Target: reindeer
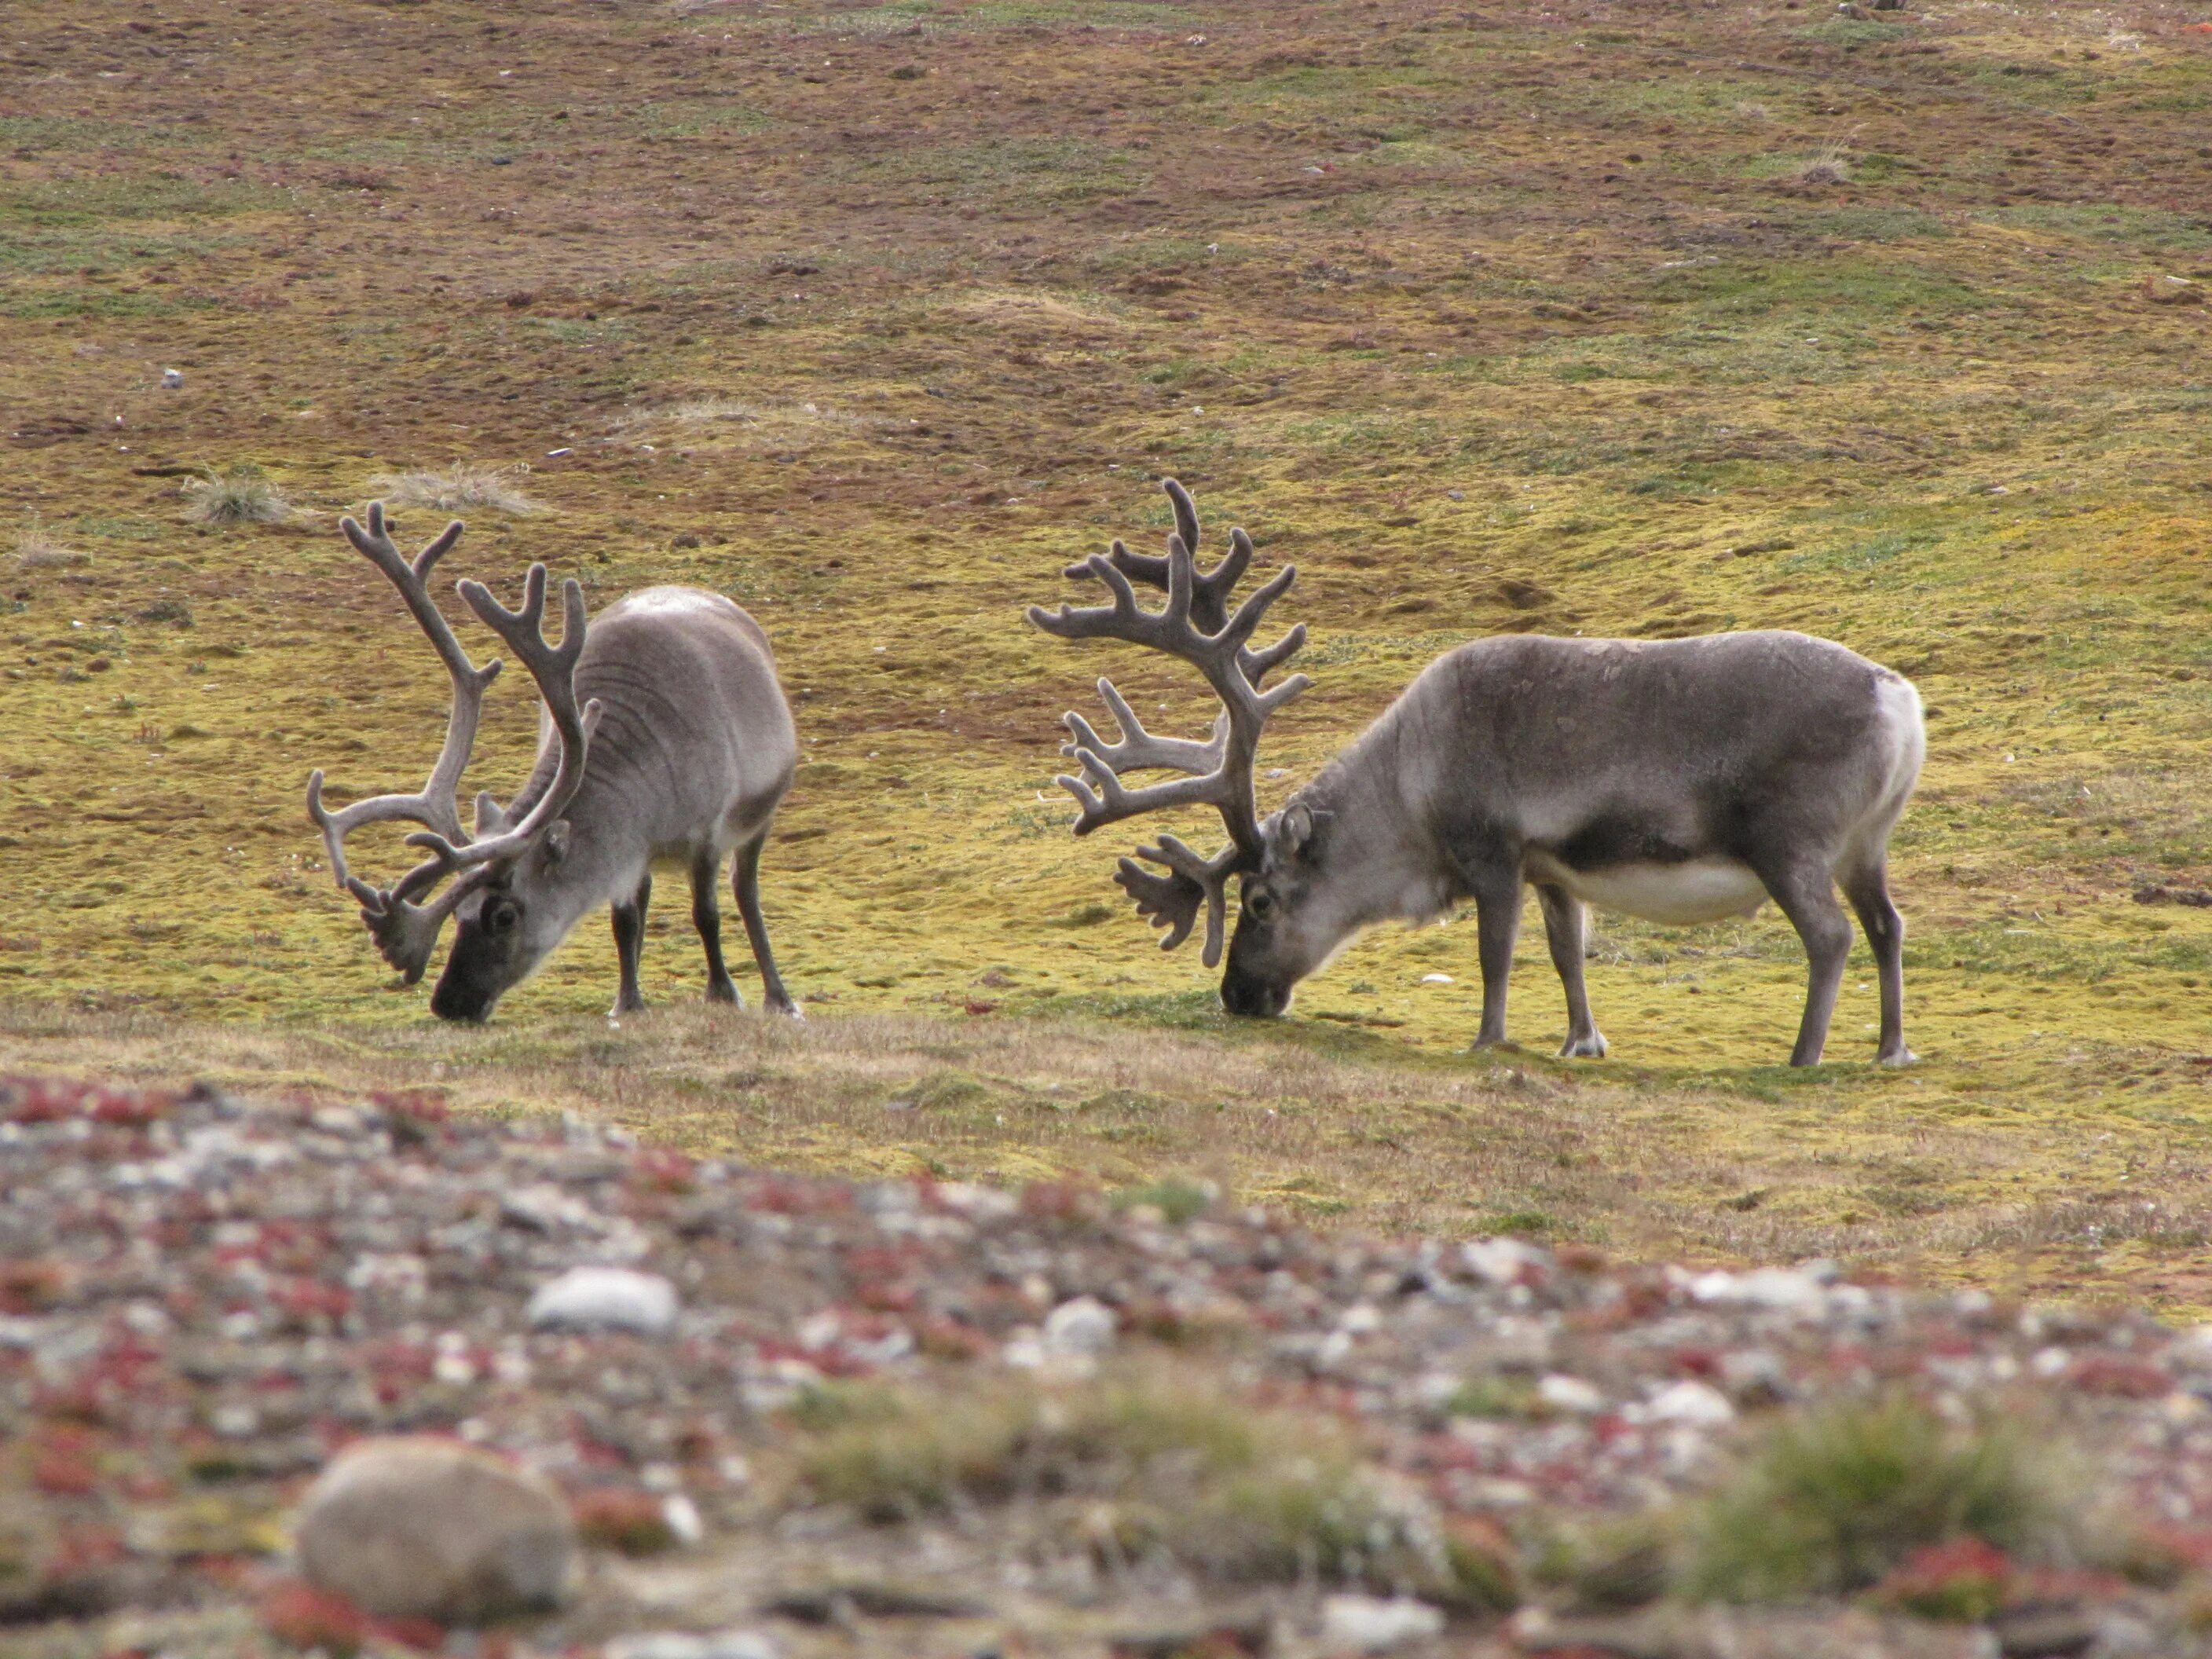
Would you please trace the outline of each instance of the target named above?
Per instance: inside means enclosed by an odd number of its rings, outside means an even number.
[[[1105,584],[1110,605],[1027,611],[1033,624],[1064,640],[1119,640],[1164,652],[1198,668],[1223,705],[1207,742],[1151,735],[1109,679],[1097,686],[1120,732],[1110,744],[1074,712],[1064,717],[1082,775],[1056,779],[1077,800],[1076,835],[1162,808],[1212,805],[1231,839],[1210,860],[1165,833],[1136,855],[1120,860],[1116,880],[1170,951],[1188,938],[1204,908],[1206,966],[1220,963],[1228,878],[1241,877],[1241,905],[1219,994],[1231,1014],[1273,1017],[1287,1008],[1296,987],[1366,927],[1395,918],[1420,922],[1470,898],[1476,907],[1483,1007],[1476,1048],[1505,1042],[1507,987],[1526,885],[1534,885],[1569,1012],[1564,1058],[1605,1055],[1584,988],[1588,905],[1679,925],[1751,915],[1771,896],[1797,930],[1809,957],[1808,992],[1790,1064],[1820,1061],[1851,939],[1833,890],[1839,884],[1868,934],[1881,985],[1878,1063],[1910,1064],[1903,1032],[1902,920],[1887,889],[1886,846],[1925,757],[1920,699],[1910,682],[1832,642],[1778,630],[1645,641],[1510,635],[1465,643],[1432,662],[1373,724],[1264,823],[1257,816],[1252,770],[1262,726],[1311,684],[1303,673],[1261,688],[1306,639],[1303,623],[1261,650],[1247,643],[1297,573],[1287,566],[1230,613],[1229,597],[1254,554],[1243,529],[1212,572],[1196,571],[1199,521],[1188,492],[1166,480],[1176,525],[1164,558],[1132,553],[1121,541],[1065,572]],[[1131,788],[1122,775],[1147,769],[1186,775]],[[1166,591],[1162,611],[1143,610],[1134,584]]]
[[[544,637],[547,568],[532,565],[520,611],[506,611],[481,583],[459,581],[459,594],[528,669],[543,699],[538,762],[522,791],[503,809],[488,792],[476,796],[473,836],[460,826],[455,794],[472,748],[484,694],[502,664],[472,665],[434,603],[427,579],[465,529],[457,520],[410,562],[390,538],[381,502],[370,503],[366,528],[349,517],[341,522],[349,542],[390,579],[448,670],[454,692],[444,744],[422,790],[367,798],[333,812],[323,805],[324,771],[308,779],[307,814],[323,834],[334,879],[354,896],[383,957],[411,985],[421,978],[446,917],[459,914],[458,934],[430,1005],[441,1019],[483,1022],[501,995],[534,971],[588,911],[611,902],[620,975],[615,1014],[642,1009],[637,971],[655,860],[688,862],[695,921],[707,956],[708,1002],[742,1004],[722,955],[717,890],[721,860],[735,848],[733,888],[771,1011],[799,1018],[774,962],[758,898],[758,863],[775,811],[791,783],[798,754],[794,730],[764,631],[730,599],[694,587],[657,586],[628,595],[589,624],[579,582],[563,582],[564,628],[557,648]],[[394,819],[426,826],[405,839],[430,855],[391,889],[379,889],[349,873],[343,843],[361,825]],[[434,901],[416,902],[449,874],[454,881]]]

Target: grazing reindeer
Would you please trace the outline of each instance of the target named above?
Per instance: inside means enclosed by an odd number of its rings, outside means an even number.
[[[654,860],[681,857],[690,866],[695,922],[707,953],[708,1001],[741,1002],[723,959],[716,892],[722,859],[735,848],[734,891],[772,1011],[798,1016],[773,961],[758,897],[758,861],[773,817],[793,776],[796,734],[763,630],[732,601],[696,588],[661,586],[628,595],[588,626],[580,584],[563,583],[564,628],[557,648],[543,636],[547,568],[532,565],[520,611],[507,611],[480,583],[460,581],[459,595],[529,670],[543,698],[539,756],[529,781],[505,810],[484,793],[476,798],[473,839],[459,824],[455,793],[472,747],[485,691],[502,665],[472,665],[430,598],[427,579],[464,530],[455,520],[410,563],[391,540],[380,502],[370,504],[366,529],[349,517],[341,525],[350,544],[392,580],[452,675],[454,697],[442,750],[422,792],[367,798],[333,813],[322,805],[323,771],[309,778],[307,813],[323,832],[334,878],[356,897],[383,957],[411,984],[421,977],[446,916],[459,914],[457,938],[431,1002],[442,1019],[483,1022],[502,994],[532,974],[588,911],[611,901],[621,976],[615,1013],[643,1008],[636,977]],[[343,842],[361,824],[398,818],[427,826],[406,839],[431,854],[391,890],[379,890],[349,873]],[[415,902],[448,874],[457,878],[435,901]]]
[[[1570,1017],[1563,1056],[1605,1054],[1584,992],[1586,903],[1674,925],[1750,914],[1771,896],[1802,936],[1810,960],[1808,992],[1791,1064],[1820,1061],[1850,944],[1850,927],[1832,890],[1839,883],[1865,927],[1881,974],[1880,1063],[1910,1063],[1902,1029],[1902,921],[1886,886],[1886,846],[1925,756],[1919,698],[1910,682],[1834,643],[1784,631],[1645,641],[1511,635],[1466,643],[1431,663],[1367,731],[1264,823],[1256,815],[1252,769],[1262,725],[1310,683],[1297,674],[1263,691],[1263,681],[1304,644],[1304,624],[1256,652],[1246,643],[1296,573],[1287,567],[1230,613],[1229,597],[1254,550],[1243,530],[1210,574],[1195,570],[1199,525],[1188,493],[1168,480],[1177,527],[1164,559],[1132,553],[1120,542],[1066,572],[1106,584],[1110,605],[1027,612],[1034,624],[1063,639],[1116,639],[1165,652],[1198,667],[1224,705],[1209,742],[1152,736],[1109,680],[1097,684],[1120,732],[1109,744],[1078,714],[1065,717],[1084,776],[1057,779],[1079,803],[1076,835],[1160,808],[1209,805],[1220,811],[1231,842],[1209,860],[1168,834],[1137,853],[1164,876],[1122,858],[1116,879],[1172,950],[1206,910],[1206,965],[1220,961],[1228,878],[1242,876],[1242,903],[1220,993],[1230,1013],[1272,1017],[1288,1006],[1295,986],[1364,927],[1389,919],[1425,920],[1471,896],[1476,905],[1484,1004],[1477,1047],[1505,1041],[1506,992],[1525,884],[1535,885]],[[1148,768],[1188,775],[1132,789],[1121,775]],[[1141,609],[1133,582],[1166,590],[1163,611]]]

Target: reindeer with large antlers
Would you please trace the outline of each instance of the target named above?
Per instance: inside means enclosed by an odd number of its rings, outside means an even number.
[[[520,611],[507,611],[481,583],[460,581],[459,596],[528,670],[543,699],[538,762],[521,792],[503,810],[488,792],[476,796],[473,835],[461,828],[456,795],[498,660],[473,665],[430,597],[428,576],[464,531],[456,520],[410,562],[392,542],[380,501],[361,523],[341,521],[349,542],[391,580],[450,672],[454,694],[443,747],[422,791],[374,796],[333,811],[323,803],[323,771],[309,777],[307,813],[323,834],[334,879],[354,896],[383,957],[412,985],[421,978],[447,917],[459,915],[457,938],[432,998],[433,1012],[448,1020],[483,1021],[505,992],[528,977],[586,913],[611,901],[621,979],[615,1012],[642,1008],[637,975],[654,860],[680,858],[690,869],[694,917],[707,957],[709,1001],[741,1000],[723,959],[717,891],[722,860],[735,849],[734,890],[771,1010],[797,1015],[773,961],[758,897],[758,863],[772,819],[796,768],[796,737],[765,634],[744,611],[720,594],[669,586],[629,594],[591,623],[578,581],[565,580],[561,644],[544,637],[547,568],[532,565]],[[387,820],[422,824],[407,841],[429,855],[388,890],[351,874],[343,844],[355,829]],[[449,876],[453,882],[434,900],[424,896]]]
[[[1607,1048],[1590,1015],[1583,980],[1588,904],[1674,925],[1750,914],[1771,896],[1802,936],[1811,967],[1793,1066],[1820,1060],[1851,940],[1836,886],[1856,910],[1877,963],[1881,989],[1880,1062],[1909,1063],[1902,1028],[1902,921],[1887,890],[1886,847],[1925,757],[1920,702],[1910,682],[1837,644],[1791,632],[1759,632],[1650,641],[1506,635],[1462,644],[1431,664],[1373,725],[1265,821],[1258,817],[1252,770],[1262,725],[1310,684],[1303,674],[1262,684],[1304,641],[1303,624],[1256,652],[1247,645],[1270,606],[1296,580],[1287,566],[1231,613],[1230,594],[1254,554],[1242,529],[1212,572],[1197,571],[1198,520],[1188,493],[1168,479],[1176,526],[1164,558],[1133,554],[1120,541],[1066,572],[1105,584],[1109,605],[1028,611],[1034,624],[1065,640],[1115,639],[1164,652],[1198,668],[1223,705],[1208,742],[1154,737],[1108,679],[1097,685],[1121,735],[1109,744],[1079,714],[1065,716],[1082,775],[1057,780],[1077,799],[1076,835],[1157,809],[1211,805],[1221,813],[1231,842],[1210,860],[1164,833],[1133,859],[1121,859],[1116,880],[1172,950],[1206,914],[1205,963],[1221,961],[1230,877],[1241,877],[1242,902],[1220,994],[1230,1013],[1272,1017],[1287,1007],[1296,986],[1364,927],[1390,919],[1429,920],[1471,897],[1477,909],[1483,1005],[1477,1047],[1504,1042],[1507,985],[1526,885],[1535,886],[1570,1018],[1563,1056],[1602,1057]],[[1183,773],[1182,778],[1132,788],[1122,775],[1146,769]],[[1143,609],[1137,586],[1165,590],[1163,610]]]

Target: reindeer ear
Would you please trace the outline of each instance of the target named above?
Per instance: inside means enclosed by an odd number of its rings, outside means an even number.
[[[1282,810],[1277,823],[1275,842],[1282,856],[1294,858],[1312,851],[1319,836],[1334,814],[1326,810],[1313,809],[1302,802],[1294,802]]]
[[[561,819],[549,825],[540,842],[539,858],[544,867],[550,869],[557,866],[566,857],[569,849],[570,827],[568,820]]]
[[[507,826],[507,817],[490,792],[479,792],[475,799],[473,838],[481,839],[501,832]]]

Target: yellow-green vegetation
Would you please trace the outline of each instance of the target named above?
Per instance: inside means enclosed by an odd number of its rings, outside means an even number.
[[[2212,909],[2182,901],[2212,886],[2212,641],[2203,624],[2212,307],[2149,300],[2145,278],[2212,276],[2212,46],[2148,5],[1924,6],[1868,21],[1753,3],[1553,9],[916,0],[878,6],[278,9],[252,21],[196,0],[149,15],[103,0],[19,22],[0,117],[0,526],[25,550],[4,574],[0,963],[9,1063],[212,1069],[278,1083],[441,1084],[477,1107],[584,1106],[689,1145],[823,1167],[1018,1178],[1071,1170],[1126,1187],[1180,1173],[1322,1216],[1466,1231],[1507,1224],[1631,1249],[1753,1257],[1814,1250],[2063,1292],[2109,1287],[2203,1307]],[[1282,1030],[1228,1030],[1193,950],[1162,957],[1108,884],[1114,845],[1068,839],[1054,720],[1109,671],[1157,727],[1204,729],[1190,675],[1036,635],[1019,608],[1073,593],[1059,568],[1119,533],[1154,546],[1169,522],[1160,472],[1192,484],[1216,545],[1233,520],[1302,576],[1279,613],[1310,623],[1315,690],[1270,731],[1262,795],[1278,799],[1449,645],[1516,629],[1644,635],[1780,625],[1833,636],[1915,677],[1931,708],[1928,774],[1895,845],[1916,1072],[1871,1076],[1872,975],[1851,974],[1825,1069],[1787,1076],[1802,959],[1778,920],[1678,932],[1606,921],[1591,993],[1613,1060],[1554,1066],[1563,1016],[1540,942],[1524,947],[1514,1025],[1529,1053],[1472,1058],[1474,949],[1461,924],[1376,935],[1310,984]],[[582,578],[596,605],[648,581],[706,583],[746,603],[774,635],[807,757],[766,864],[765,900],[786,974],[816,1022],[804,1036],[675,1010],[703,984],[679,900],[650,923],[645,988],[665,1011],[605,1029],[613,953],[593,923],[481,1034],[430,1031],[422,995],[387,985],[300,808],[313,765],[339,796],[419,781],[438,743],[447,684],[393,597],[335,532],[382,477],[527,465],[534,516],[477,509],[449,568],[511,596],[532,557]],[[511,678],[495,690],[471,784],[511,788],[527,769],[536,714]],[[295,509],[281,522],[206,522],[206,480],[257,480]]]
[[[1968,1539],[2022,1555],[2050,1550],[2064,1507],[2051,1450],[2034,1449],[2015,1428],[1999,1423],[1962,1428],[1946,1424],[1924,1407],[1902,1399],[1836,1405],[1778,1424],[1734,1481],[1711,1499],[1693,1528],[1685,1589],[1693,1595],[1749,1602],[1850,1594],[1872,1586],[1918,1548]]]
[[[850,1508],[874,1522],[910,1520],[969,1504],[1030,1504],[1043,1531],[1116,1564],[1162,1555],[1189,1569],[1233,1580],[1354,1582],[1407,1589],[1493,1612],[1514,1604],[1507,1555],[1452,1539],[1416,1495],[1387,1486],[1343,1429],[1311,1413],[1262,1411],[1224,1397],[1211,1376],[1138,1369],[1063,1386],[1005,1385],[946,1398],[868,1389],[840,1389],[802,1401],[795,1419],[813,1433],[797,1455],[798,1495]]]

